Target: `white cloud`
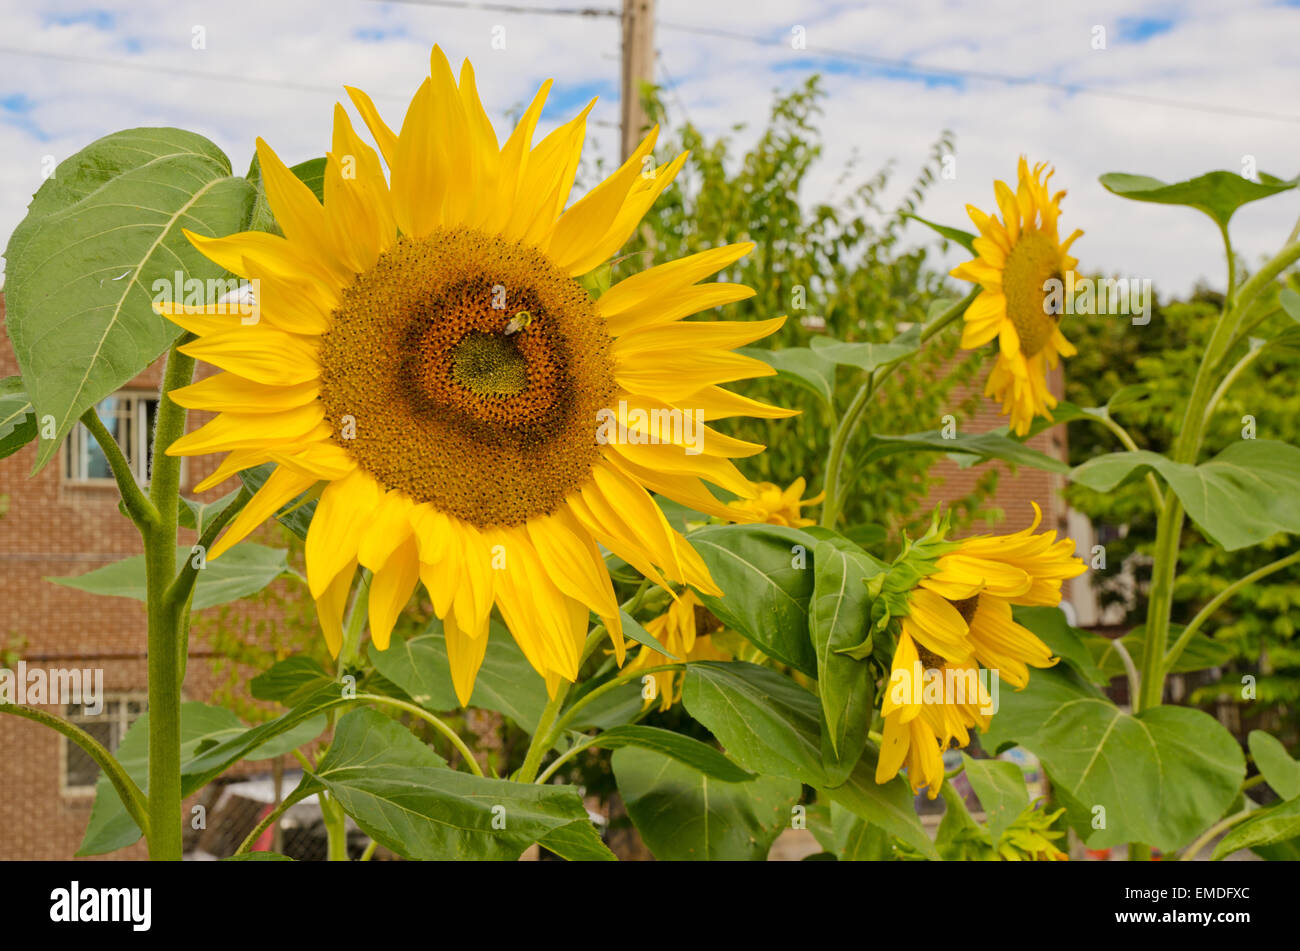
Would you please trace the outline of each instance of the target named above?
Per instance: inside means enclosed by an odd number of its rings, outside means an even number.
[[[789,89],[815,67],[826,73],[825,159],[808,184],[808,200],[829,198],[844,162],[856,147],[866,171],[897,158],[900,188],[942,127],[957,132],[958,179],[935,187],[921,214],[961,226],[965,202],[989,207],[994,177],[1011,177],[1020,152],[1055,162],[1058,183],[1068,188],[1065,224],[1088,232],[1076,248],[1085,266],[1153,279],[1164,293],[1184,293],[1200,276],[1221,285],[1222,265],[1213,226],[1190,210],[1126,202],[1104,192],[1096,178],[1105,171],[1132,171],[1175,180],[1216,168],[1237,169],[1247,153],[1273,174],[1294,175],[1300,124],[1199,112],[977,79],[937,84],[818,52],[830,48],[943,68],[1008,74],[1181,100],[1294,114],[1293,49],[1300,9],[1263,2],[1228,5],[1194,2],[1052,4],[998,0],[972,4],[928,0],[897,4],[659,1],[660,82],[671,75],[670,117],[688,117],[712,135],[748,122],[736,144],[747,146],[765,119],[773,88]],[[615,18],[523,15],[365,2],[144,2],[96,7],[93,1],[32,4],[0,0],[0,217],[0,234],[7,235],[21,218],[48,154],[60,160],[102,134],[137,125],[178,125],[207,135],[229,154],[237,173],[246,168],[259,133],[291,163],[324,152],[332,108],[344,82],[370,90],[390,123],[398,124],[407,98],[427,68],[429,46],[439,41],[454,64],[472,58],[483,98],[505,132],[504,111],[528,101],[540,79],[556,78],[552,101],[571,111],[601,91],[589,142],[593,154],[613,159],[617,150],[619,25]],[[1252,263],[1282,242],[1300,208],[1300,196],[1289,195],[1243,209],[1233,223],[1240,252]],[[160,68],[155,71],[23,55],[23,50]],[[289,86],[203,78],[194,72],[280,81]],[[700,33],[713,29],[766,39],[770,46]],[[1107,28],[1107,50],[1093,50],[1089,42],[1096,25]],[[792,27],[804,26],[809,50],[791,50]],[[491,49],[493,27],[505,27],[506,50]],[[205,28],[206,49],[193,49],[194,27]],[[614,6],[618,0],[590,0],[591,6]],[[554,109],[545,128],[563,117]]]

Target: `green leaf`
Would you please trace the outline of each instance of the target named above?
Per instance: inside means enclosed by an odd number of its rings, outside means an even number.
[[[1300,183],[1300,178],[1287,181],[1261,172],[1257,183],[1232,172],[1219,170],[1177,183],[1168,184],[1152,177],[1121,173],[1108,173],[1098,179],[1106,189],[1121,197],[1140,201],[1188,206],[1199,209],[1225,228],[1236,210],[1246,203],[1265,198],[1293,188]]]
[[[976,254],[973,242],[976,236],[973,234],[960,229],[942,225],[913,214],[908,214],[903,217],[910,218],[932,229],[944,237],[957,243],[973,254]]]
[[[818,353],[806,347],[789,347],[778,350],[751,348],[739,348],[736,352],[764,362],[776,370],[778,377],[798,385],[814,394],[828,406],[832,405],[835,373],[835,365]]]
[[[1028,686],[1019,692],[1001,691],[999,708],[980,743],[990,751],[1017,742],[1038,756],[1051,780],[1054,793],[1066,808],[1068,821],[1093,849],[1140,841],[1168,852],[1183,846],[1221,816],[1238,792],[1246,768],[1236,740],[1214,718],[1198,710],[1168,706],[1152,707],[1135,716],[1123,712],[1093,687],[1059,668],[1034,671]],[[1093,828],[1097,806],[1104,808],[1105,828]]]
[[[447,768],[434,751],[417,740],[404,726],[370,709],[356,709],[339,719],[331,746],[316,768],[315,778],[370,837],[406,858],[425,860],[468,859],[516,859],[531,843],[543,841],[547,848],[573,858],[614,858],[601,844],[576,787],[517,783],[480,777]]]
[[[682,696],[687,711],[715,735],[731,758],[745,768],[759,774],[794,779],[824,790],[828,797],[929,856],[938,857],[914,812],[910,790],[899,777],[884,785],[874,783],[876,751],[870,743],[847,780],[832,789],[821,756],[821,706],[816,697],[776,671],[743,662],[701,662],[688,664]]]
[[[231,862],[295,861],[287,855],[268,851],[258,851],[238,854],[222,858],[218,861]]]
[[[753,778],[752,774],[738,767],[722,753],[699,740],[664,729],[640,725],[622,725],[597,734],[590,746],[613,750],[634,747],[652,751],[658,755],[668,757],[705,776],[728,783],[742,783]]]
[[[868,579],[880,573],[881,569],[868,558],[839,548],[831,541],[819,541],[814,550],[814,585],[809,614],[810,637],[816,653],[818,686],[824,720],[823,739],[829,743],[829,749],[823,744],[823,761],[831,784],[835,785],[847,778],[866,744],[873,709],[874,683],[869,664],[837,652],[861,644],[868,630],[872,604],[866,585]]]
[[[671,661],[675,662],[683,659],[672,654],[667,649],[661,642],[652,635],[637,621],[624,611],[620,609],[619,613],[622,621],[623,635],[637,643],[650,648],[663,655]]]
[[[893,454],[918,450],[970,455],[974,458],[971,462],[997,459],[1050,472],[1066,472],[1070,469],[1065,463],[1030,447],[1018,440],[997,432],[970,434],[957,433],[951,438],[944,438],[941,429],[903,435],[869,435],[865,450],[860,458],[860,465],[866,465]]]
[[[527,661],[504,625],[493,619],[484,659],[477,676],[469,706],[501,712],[529,733],[535,727],[548,700],[544,682]],[[417,704],[433,712],[442,712],[461,708],[452,683],[442,622],[433,617],[424,634],[408,639],[394,638],[386,652],[370,647],[368,655],[378,672],[403,690]]]
[[[812,340],[812,349],[815,354],[837,365],[854,367],[865,372],[873,371],[878,367],[894,363],[916,352],[918,348],[909,344],[858,342],[846,342],[827,337],[817,337]]]
[[[1229,831],[1214,849],[1211,859],[1219,860],[1227,857],[1239,850],[1274,845],[1300,836],[1300,797],[1276,804],[1261,810]]]
[[[1260,730],[1253,730],[1248,737],[1248,747],[1258,769],[1268,784],[1281,800],[1288,801],[1300,797],[1300,762],[1291,757],[1282,743],[1272,735]]]
[[[311,497],[307,502],[302,501],[312,492],[309,490],[285,505],[275,515],[276,519],[305,541],[309,528],[317,503],[317,499]],[[275,463],[266,463],[240,472],[238,475],[251,494],[259,490],[276,467]]]
[[[198,611],[249,596],[261,590],[287,570],[287,551],[247,542],[237,545],[199,571],[192,600],[192,610]],[[77,576],[48,577],[48,581],[97,595],[124,597],[142,601],[146,600],[145,556],[138,555]],[[188,546],[177,546],[178,565],[193,557]]]
[[[101,774],[98,780],[90,820],[77,855],[82,856],[102,854],[130,846],[141,837],[141,831],[127,812],[107,778]],[[199,750],[233,735],[242,734],[247,729],[234,713],[225,709],[196,702],[186,702],[181,705],[180,737],[182,763],[196,756]],[[147,792],[148,770],[148,713],[142,715],[128,728],[114,754],[128,774],[143,792]],[[278,755],[278,751],[268,748],[262,758]]]
[[[700,594],[701,601],[724,625],[740,632],[769,656],[810,676],[816,676],[816,661],[808,630],[808,606],[814,584],[810,558],[816,543],[812,537],[797,530],[779,526],[757,525],[708,526],[690,535],[691,544],[703,558],[724,597]]]
[[[801,784],[789,779],[763,777],[730,783],[649,748],[622,748],[613,753],[612,766],[627,811],[649,849],[659,860],[689,860],[756,861],[764,859],[781,830],[789,824],[793,804],[799,799]]]
[[[290,706],[294,705],[295,700],[323,686],[334,682],[334,678],[315,659],[302,655],[294,655],[277,662],[270,668],[252,679],[249,684],[250,692],[255,699],[280,702]]]
[[[13,376],[0,380],[0,458],[5,458],[15,453],[36,437],[38,429],[34,412],[21,377]]]
[[[998,843],[1003,831],[1030,805],[1023,772],[1016,763],[992,759],[976,759],[962,753],[965,773],[985,813],[985,821],[992,843]]]
[[[1294,501],[1300,494],[1300,448],[1278,441],[1249,439],[1233,443],[1212,459],[1196,466],[1176,462],[1152,451],[1122,452],[1100,455],[1069,471],[1070,480],[1105,493],[1153,468],[1177,494],[1191,519],[1209,540],[1230,551],[1257,544],[1279,532],[1300,533],[1300,508]]]
[[[582,707],[569,725],[571,729],[578,731],[593,729],[608,730],[616,726],[629,723],[637,718],[646,706],[641,693],[642,687],[636,680],[624,683],[598,697]],[[574,697],[575,702],[581,695],[575,692]]]
[[[224,496],[211,502],[204,502],[180,497],[179,522],[182,527],[194,530],[200,534],[232,503],[239,494],[239,490],[233,490]]]
[[[1013,611],[1014,620],[1038,636],[1054,654],[1073,666],[1079,673],[1091,682],[1099,686],[1106,686],[1114,676],[1122,676],[1124,672],[1121,666],[1118,672],[1099,666],[1100,660],[1095,658],[1089,648],[1090,642],[1107,640],[1091,636],[1069,625],[1063,612],[1059,608],[1014,606]],[[1116,664],[1121,664],[1112,647],[1108,649]]]
[[[234,730],[214,746],[207,745],[190,760],[182,762],[182,794],[188,796],[218,776],[236,762],[267,750],[280,750],[284,744],[271,744],[278,737],[289,735],[296,738],[312,729],[304,724],[315,722],[318,717],[333,707],[356,702],[345,696],[342,684],[329,683],[303,697],[295,707],[279,717],[250,729]]]
[[[81,415],[148,367],[183,331],[152,311],[151,304],[165,286],[173,297],[176,273],[205,282],[223,277],[223,270],[198,252],[183,235],[182,229],[213,237],[241,231],[252,209],[253,191],[247,180],[232,176],[228,158],[206,138],[176,129],[133,129],[103,137],[61,163],[33,198],[27,216],[14,232],[5,251],[7,327],[37,418],[54,417],[56,438],[41,440],[33,471],[43,468]]]

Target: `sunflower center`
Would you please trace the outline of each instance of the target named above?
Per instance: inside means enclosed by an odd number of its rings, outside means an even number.
[[[615,394],[610,338],[591,296],[538,251],[471,229],[441,229],[422,239],[403,238],[344,292],[321,346],[322,398],[335,441],[381,484],[481,528],[514,525],[557,510],[568,494],[585,484],[600,453],[594,420]]]
[[[1047,344],[1061,319],[1060,306],[1062,291],[1058,289],[1054,296],[1045,286],[1049,280],[1062,281],[1060,253],[1057,243],[1041,232],[1022,233],[1007,256],[1003,271],[1003,288],[1007,302],[1007,315],[1017,330],[1021,352],[1026,356],[1034,356]]]
[[[454,381],[480,398],[518,396],[527,386],[527,362],[513,342],[503,335],[475,332],[466,335],[451,351],[451,373]]]

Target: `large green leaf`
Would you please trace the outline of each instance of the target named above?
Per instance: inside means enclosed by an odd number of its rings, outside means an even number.
[[[270,668],[252,679],[249,684],[250,692],[255,699],[274,701],[293,707],[296,700],[334,682],[335,678],[324,669],[315,659],[302,655],[293,655],[277,662]]]
[[[1195,709],[1167,706],[1150,708],[1135,716],[1124,712],[1091,686],[1058,668],[1035,671],[1026,689],[1000,693],[1000,706],[981,742],[990,751],[1016,742],[1038,756],[1051,780],[1054,793],[1066,807],[1068,820],[1092,849],[1137,841],[1169,851],[1183,846],[1220,817],[1236,796],[1246,767],[1238,742],[1212,717]],[[1102,815],[1095,807],[1104,809],[1104,828],[1092,828]]]
[[[493,619],[490,627],[488,645],[476,679],[469,706],[498,711],[510,717],[520,728],[532,732],[548,700],[544,681],[531,667],[504,625]],[[369,657],[378,672],[399,687],[418,704],[435,713],[461,708],[452,683],[442,622],[434,617],[423,634],[409,639],[394,638],[386,651],[369,648]]]
[[[835,364],[820,354],[806,347],[789,347],[777,350],[750,347],[737,349],[737,352],[766,363],[776,371],[779,378],[792,382],[814,394],[828,406],[832,403],[835,377]]]
[[[34,412],[21,377],[11,376],[0,381],[0,460],[15,453],[36,437],[38,429]]]
[[[531,844],[537,841],[569,858],[614,858],[601,843],[575,787],[495,780],[449,769],[435,752],[415,738],[404,726],[372,710],[358,708],[340,718],[332,744],[315,771],[315,777],[369,836],[406,858],[425,860],[466,859],[515,859]]]
[[[218,499],[206,502],[180,497],[179,522],[182,527],[194,530],[200,534],[239,496],[239,490],[235,489]]]
[[[103,854],[127,847],[140,838],[141,831],[127,812],[109,781],[102,773],[98,779],[90,819],[77,856]],[[186,702],[181,705],[181,758],[183,763],[199,755],[199,751],[248,730],[234,713],[225,709],[196,702]],[[147,713],[139,717],[128,729],[113,754],[141,790],[147,793],[149,725]],[[282,743],[272,743],[255,750],[255,759],[273,758],[287,751]],[[323,718],[315,721],[315,734],[305,737],[301,728],[293,748],[319,735],[324,727]]]
[[[1263,809],[1228,832],[1215,848],[1211,857],[1215,860],[1222,859],[1242,849],[1276,845],[1300,836],[1300,798],[1295,798]]]
[[[589,744],[593,747],[615,750],[631,747],[652,751],[657,755],[668,757],[705,776],[728,783],[743,783],[754,776],[737,766],[722,753],[699,740],[665,729],[641,725],[630,724],[615,727],[598,734]]]
[[[818,686],[824,721],[823,759],[832,786],[842,782],[852,770],[866,743],[873,710],[874,683],[868,663],[837,652],[861,644],[870,624],[871,602],[865,581],[881,572],[881,568],[870,559],[828,541],[819,541],[814,551],[814,586],[809,615],[810,636],[816,653]]]
[[[847,780],[833,788],[821,757],[821,705],[816,697],[774,670],[742,662],[701,662],[688,664],[682,698],[688,712],[714,734],[734,761],[759,775],[791,778],[825,790],[830,798],[927,855],[937,855],[913,810],[911,792],[899,777],[884,785],[874,783],[876,751],[870,743]]]
[[[206,138],[177,129],[133,129],[103,137],[61,163],[33,198],[27,216],[12,235],[5,253],[7,327],[37,418],[53,417],[56,438],[41,441],[34,468],[43,467],[80,415],[132,379],[158,357],[182,330],[153,312],[151,304],[159,294],[156,281],[174,289],[176,273],[203,281],[222,278],[224,271],[199,253],[183,235],[182,228],[208,236],[224,236],[243,229],[252,207],[253,189],[245,179],[232,175],[227,157]]]
[[[1275,737],[1261,730],[1253,730],[1248,737],[1248,744],[1251,754],[1259,771],[1273,791],[1284,801],[1300,798],[1300,762],[1290,756],[1281,742]]]
[[[998,843],[1003,831],[1030,805],[1023,771],[1018,764],[1002,760],[976,759],[963,753],[964,772],[985,813],[985,821],[992,843]]]
[[[813,586],[812,556],[816,541],[804,532],[779,526],[758,524],[707,527],[689,535],[691,543],[705,561],[724,596],[699,595],[705,606],[729,628],[739,631],[770,657],[816,677],[816,661],[808,630],[808,606]]]
[[[287,551],[244,541],[215,560],[206,562],[206,566],[198,572],[191,609],[196,611],[234,601],[260,591],[287,570]],[[48,581],[98,595],[124,597],[142,601],[146,600],[145,556],[138,555],[77,576],[48,577]],[[177,546],[178,565],[193,557],[188,546]]]
[[[728,782],[693,768],[679,759],[645,748],[622,748],[613,753],[612,767],[628,813],[652,853],[660,860],[763,860],[780,831],[790,823],[791,809],[802,791],[799,782],[790,779],[761,777],[739,782]]]
[[[847,342],[828,337],[815,337],[812,342],[812,349],[815,354],[838,366],[848,366],[867,372],[873,371],[878,367],[896,362],[915,352],[918,347],[904,343]]]
[[[1070,471],[1070,480],[1102,492],[1109,492],[1118,485],[1152,468],[1169,484],[1196,525],[1208,539],[1229,551],[1254,545],[1279,532],[1300,533],[1300,507],[1295,500],[1300,497],[1300,448],[1276,441],[1251,439],[1233,443],[1212,459],[1196,466],[1176,462],[1150,451],[1108,453],[1094,458]]]
[[[968,463],[997,459],[1046,471],[1063,473],[1069,471],[1066,464],[1000,432],[990,432],[975,434],[956,433],[950,438],[945,438],[941,429],[903,435],[870,435],[866,441],[866,447],[859,459],[862,466],[894,454],[902,452],[924,451],[941,452],[968,457]]]
[[[1287,181],[1261,172],[1257,183],[1232,172],[1219,170],[1177,183],[1166,183],[1152,177],[1122,173],[1111,173],[1100,176],[1100,183],[1111,192],[1122,197],[1140,201],[1189,206],[1200,210],[1225,227],[1236,210],[1246,203],[1265,198],[1296,187],[1300,178]]]

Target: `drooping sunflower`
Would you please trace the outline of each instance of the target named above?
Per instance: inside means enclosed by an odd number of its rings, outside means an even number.
[[[1055,530],[1034,534],[1041,521],[1041,510],[1034,504],[1035,518],[1029,527],[1017,533],[948,540],[946,525],[939,523],[903,553],[881,584],[888,604],[884,620],[897,616],[899,634],[880,710],[885,722],[875,781],[888,783],[905,764],[913,790],[936,798],[943,779],[942,752],[952,745],[966,746],[972,726],[986,729],[992,703],[986,685],[978,676],[982,667],[1019,689],[1028,684],[1028,667],[1051,667],[1059,661],[1043,641],[1012,618],[1012,605],[1054,606],[1060,603],[1062,582],[1086,570],[1070,539],[1057,540]]]
[[[661,586],[673,582],[720,594],[701,558],[667,522],[649,493],[658,492],[701,512],[743,521],[707,489],[704,479],[746,498],[750,485],[729,460],[763,449],[712,430],[705,422],[742,415],[773,419],[793,414],[731,393],[719,384],[773,373],[766,364],[730,351],[776,331],[785,318],[750,322],[684,321],[685,317],[754,295],[743,284],[699,282],[738,261],[752,244],[721,246],[629,276],[595,300],[576,279],[610,259],[683,165],[685,154],[655,168],[650,161],[654,130],[618,170],[566,210],[591,106],[532,146],[532,137],[551,83],[544,84],[505,143],[499,143],[466,61],[457,79],[439,48],[396,133],[361,90],[347,89],[379,152],[362,142],[342,106],[337,104],[321,203],[260,138],[256,144],[266,195],[283,235],[249,232],[216,239],[185,232],[199,251],[256,287],[258,322],[222,313],[220,307],[159,306],[159,311],[198,337],[180,350],[225,371],[170,394],[179,404],[219,415],[168,448],[170,455],[228,454],[200,491],[250,467],[271,462],[275,470],[209,553],[214,559],[299,494],[320,491],[306,545],[307,579],[329,647],[339,652],[344,608],[358,565],[372,572],[368,601],[370,637],[386,649],[396,616],[421,581],[442,621],[456,690],[467,703],[485,650],[493,605],[550,691],[576,677],[590,611],[606,624],[620,664],[626,650],[615,595],[599,546],[606,548]],[[684,423],[623,439],[649,416]]]
[[[1010,427],[1019,435],[1027,434],[1034,416],[1051,417],[1050,409],[1058,404],[1047,385],[1047,370],[1078,351],[1059,330],[1064,294],[1078,261],[1067,252],[1083,231],[1077,229],[1061,242],[1058,232],[1059,205],[1066,192],[1049,193],[1049,183],[1054,173],[1038,162],[1031,173],[1023,155],[1018,165],[1018,186],[1014,192],[1002,181],[995,182],[996,202],[1003,219],[968,205],[967,212],[980,233],[974,242],[977,257],[953,269],[951,276],[979,284],[984,289],[965,312],[961,346],[971,350],[998,338],[999,350],[984,393],[1002,402],[1001,414],[1010,416]]]
[[[783,490],[777,484],[764,482],[754,484],[754,498],[734,500],[729,504],[731,508],[753,515],[757,520],[771,524],[799,528],[815,524],[815,520],[804,516],[800,510],[805,506],[820,504],[824,496],[824,492],[812,498],[803,499],[806,483],[805,477],[798,477],[790,486]]]
[[[694,592],[687,590],[671,603],[665,612],[645,624],[645,629],[669,651],[671,658],[648,646],[642,646],[628,666],[628,670],[639,670],[678,662],[710,660],[723,661],[733,659],[729,652],[720,649],[710,635],[722,626],[706,609]],[[667,710],[681,698],[683,676],[679,670],[659,670],[645,676],[653,677],[655,684],[653,695],[643,691],[646,705],[658,700],[660,710]]]

